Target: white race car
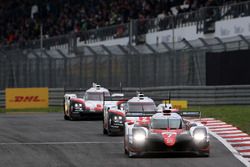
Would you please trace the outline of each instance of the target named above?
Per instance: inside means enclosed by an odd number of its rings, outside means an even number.
[[[67,121],[68,119],[72,120],[80,118],[83,118],[87,116],[93,116],[102,117],[103,115],[103,111],[104,97],[106,96],[110,96],[110,93],[108,89],[104,88],[97,84],[93,83],[93,87],[90,88],[85,92],[83,97],[77,97],[76,94],[65,94],[64,99],[64,117]]]

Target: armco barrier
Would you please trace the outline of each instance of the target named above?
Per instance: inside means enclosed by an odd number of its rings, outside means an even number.
[[[4,108],[5,106],[5,91],[1,90],[0,91],[0,108]]]
[[[250,105],[250,85],[234,85],[232,86],[183,86],[161,87],[154,87],[140,88],[142,89],[136,88],[123,88],[124,92],[129,95],[135,95],[136,91],[140,90],[147,96],[166,96],[168,99],[168,93],[171,92],[171,98],[174,99],[187,100],[189,105],[232,105],[236,104],[243,105]],[[62,88],[49,88],[49,106],[63,106],[63,101],[64,89]],[[4,107],[5,103],[4,96],[4,91],[0,91],[0,107]]]

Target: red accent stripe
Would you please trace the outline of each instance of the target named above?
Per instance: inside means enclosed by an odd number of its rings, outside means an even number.
[[[240,144],[230,144],[234,147],[239,147],[250,146],[250,142],[249,144],[247,143],[244,143]]]
[[[121,112],[113,110],[109,110],[108,112],[116,114],[116,115],[125,116],[125,114]]]
[[[241,139],[243,140],[237,139],[233,140],[227,139],[228,142],[241,142],[250,141],[250,139]]]
[[[239,152],[250,152],[250,149],[245,149],[247,150],[236,150]]]
[[[225,123],[221,124],[223,123],[217,124],[210,124],[208,122],[206,126],[221,126],[228,125]]]
[[[226,133],[220,132],[222,133],[216,133],[219,135],[227,135],[238,134],[242,134],[244,132],[238,132]]]
[[[71,98],[70,100],[75,102],[84,104],[84,100],[79,98]]]
[[[250,137],[247,135],[242,135],[238,136],[225,136],[222,138],[237,138]]]

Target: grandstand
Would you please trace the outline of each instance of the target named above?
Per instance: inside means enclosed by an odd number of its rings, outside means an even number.
[[[15,43],[21,43],[32,40],[39,39],[42,33],[44,38],[48,38],[71,33],[79,33],[88,30],[120,24],[124,24],[128,23],[132,20],[142,18],[148,20],[148,19],[157,18],[159,19],[159,25],[161,30],[166,29],[169,23],[166,18],[173,15],[176,16],[187,12],[196,11],[203,7],[220,6],[226,3],[229,4],[237,1],[215,0],[204,0],[200,1],[196,0],[139,0],[135,1],[129,0],[106,0],[102,1],[96,0],[85,0],[83,1],[79,0],[73,1],[65,0],[61,1],[55,0],[50,1],[38,0],[34,1],[22,0],[16,0],[10,1],[2,0],[0,6],[0,45],[9,45]],[[123,28],[119,27],[114,37],[120,37],[125,36]],[[142,34],[146,30],[139,30]]]

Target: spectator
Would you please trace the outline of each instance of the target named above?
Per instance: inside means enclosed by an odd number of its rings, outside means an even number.
[[[14,43],[20,41],[39,39],[40,33],[40,25],[43,25],[43,34],[49,37],[75,32],[85,31],[89,29],[93,29],[112,25],[116,25],[120,23],[126,23],[130,21],[130,19],[139,19],[140,24],[144,24],[146,27],[146,19],[158,17],[159,20],[164,20],[168,15],[177,14],[200,8],[199,7],[220,5],[229,1],[223,0],[135,0],[137,1],[129,0],[76,0],[72,1],[68,0],[36,0],[34,4],[29,0],[13,0],[11,1],[3,1],[0,5],[0,43],[1,45]],[[117,37],[122,35],[122,28],[117,28]],[[163,21],[160,26],[165,29],[168,23]],[[147,28],[145,27],[139,32],[142,33],[147,32]],[[142,17],[144,21],[141,20]]]

